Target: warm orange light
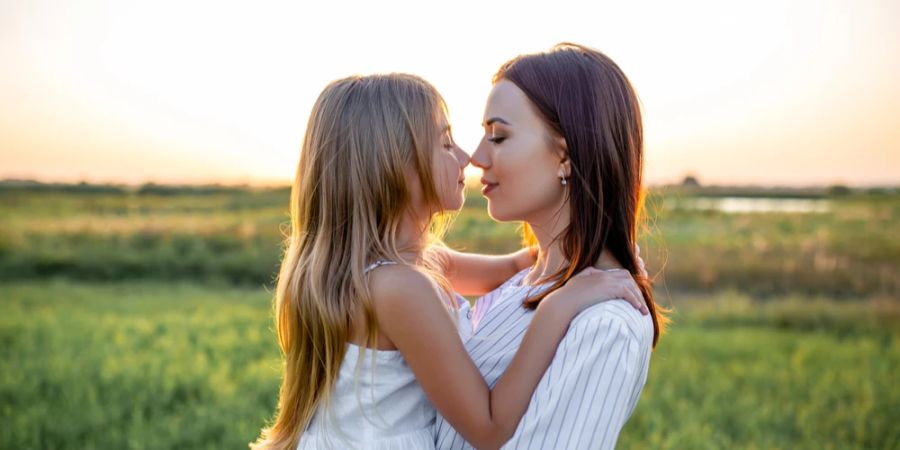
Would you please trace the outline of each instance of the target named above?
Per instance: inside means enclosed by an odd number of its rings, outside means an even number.
[[[518,2],[491,2],[474,6],[404,2],[390,7],[366,3],[350,7],[328,2],[237,6],[215,2],[123,2],[74,4],[60,0],[55,8],[32,2],[7,2],[1,6],[0,59],[5,63],[0,79],[0,177],[130,182],[258,182],[291,181],[308,112],[319,91],[329,80],[353,73],[400,71],[417,73],[432,81],[447,99],[457,141],[471,153],[480,139],[481,112],[493,72],[507,59],[519,53],[537,51],[566,40],[588,44],[607,53],[621,65],[638,90],[644,104],[648,183],[676,181],[687,173],[696,173],[702,182],[802,184],[841,182],[863,184],[900,183],[900,57],[900,29],[895,23],[900,11],[897,1],[874,0],[849,8],[816,2],[754,2],[738,5],[719,2],[641,4],[559,3],[534,8]]]

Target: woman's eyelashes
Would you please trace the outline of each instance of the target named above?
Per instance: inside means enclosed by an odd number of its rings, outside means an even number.
[[[496,126],[490,126],[485,128],[485,134],[489,134],[489,137],[486,138],[486,140],[494,144],[499,144],[508,138],[502,130],[498,130]]]

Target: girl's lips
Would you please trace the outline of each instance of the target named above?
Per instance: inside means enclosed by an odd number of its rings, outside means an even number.
[[[498,183],[485,183],[485,184],[482,189],[482,195],[486,196],[498,186]]]

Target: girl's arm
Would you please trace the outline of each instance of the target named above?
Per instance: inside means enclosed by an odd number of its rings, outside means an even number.
[[[491,391],[467,353],[446,310],[444,297],[432,280],[411,266],[383,266],[370,274],[370,283],[379,330],[403,355],[432,404],[469,443],[480,449],[497,449],[511,437],[527,407],[534,390],[550,363],[573,317],[587,307],[606,299],[623,298],[635,305],[643,305],[643,298],[634,298],[634,281],[626,271],[607,272],[574,278],[571,289],[557,291],[545,298],[538,308],[517,352],[508,368]]]
[[[446,248],[441,248],[436,250],[441,252],[447,262],[445,276],[451,284],[455,292],[464,295],[482,295],[493,290],[520,271],[534,264],[535,258],[535,253],[526,247],[514,253],[503,255],[488,255],[460,252]]]
[[[445,247],[435,247],[434,250],[441,253],[446,262],[445,275],[456,293],[466,296],[479,296],[487,293],[497,288],[504,282],[522,270],[533,265],[535,261],[536,251],[528,248],[523,248],[516,252],[505,255],[489,255],[459,252]],[[648,275],[644,266],[644,262],[640,255],[640,247],[635,243],[635,249],[640,271],[645,277]]]

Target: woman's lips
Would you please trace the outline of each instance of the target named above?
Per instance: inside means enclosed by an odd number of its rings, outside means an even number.
[[[484,186],[483,185],[482,191],[482,195],[486,196],[492,191],[500,184],[498,183],[493,183],[486,180],[482,178],[481,181]]]

